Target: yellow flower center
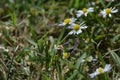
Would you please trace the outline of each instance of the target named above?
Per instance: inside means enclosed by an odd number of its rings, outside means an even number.
[[[64,23],[69,24],[71,21],[71,19],[66,19],[65,18]]]
[[[61,45],[59,45],[56,47],[62,49],[64,47]]]
[[[75,24],[74,23],[73,30],[77,30],[75,31],[79,30],[80,26],[81,25]]]
[[[81,10],[85,13],[88,11],[86,10],[88,9],[84,8]]]
[[[99,74],[104,72],[104,69],[100,67],[99,69],[98,67],[98,72]]]
[[[70,54],[66,52],[64,53],[63,54],[63,58],[67,58],[71,55]]]
[[[99,3],[99,0],[95,0],[96,3]]]
[[[111,10],[112,9],[108,8],[104,11],[106,11],[106,15],[107,14],[111,13]]]

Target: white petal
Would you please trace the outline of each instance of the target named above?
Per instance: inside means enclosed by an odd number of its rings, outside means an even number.
[[[83,13],[83,11],[82,10],[78,10],[77,13]]]
[[[88,12],[93,12],[94,10],[94,8],[90,7],[89,9],[88,7]]]
[[[83,33],[82,32],[82,30],[80,28],[77,32],[77,34]]]
[[[104,11],[99,12],[103,15],[105,15],[107,13]]]
[[[87,12],[83,15],[87,16],[88,12]]]
[[[75,23],[71,23],[67,28],[72,29]]]
[[[92,74],[89,74],[91,78],[94,78],[96,76],[93,72]]]
[[[100,12],[103,16],[104,12],[104,11],[100,11]]]
[[[106,16],[106,14],[104,14],[103,17],[104,19]]]
[[[79,28],[84,29],[88,27],[89,26],[82,26]]]
[[[109,13],[109,17],[112,17],[111,13],[110,15]]]
[[[73,32],[74,35],[77,34],[77,33],[74,29]]]
[[[76,16],[79,17],[83,15],[84,14],[82,10],[81,10],[77,11],[77,12]]]
[[[104,72],[108,72],[111,68],[111,65],[110,64],[106,64],[104,70]]]
[[[113,7],[110,8],[112,11],[115,10],[115,7],[111,8]]]
[[[71,34],[76,34],[76,31],[73,30],[68,33],[68,34],[73,35]]]
[[[84,14],[77,14],[79,13],[76,14],[77,18],[83,15]]]
[[[107,14],[106,13],[105,11],[101,11],[100,13],[102,14],[103,18],[105,18]]]
[[[91,78],[94,78],[97,74],[98,76],[98,72],[94,72],[94,73],[89,74]]]
[[[73,17],[72,19],[71,17],[71,22],[75,22],[77,19]]]
[[[66,23],[63,22],[63,23],[58,24],[58,26],[64,26]]]
[[[114,13],[118,12],[118,9],[114,10],[110,13]]]
[[[85,23],[83,22],[81,23],[79,24],[82,25]]]
[[[74,32],[72,31],[71,30],[68,34],[72,35]]]

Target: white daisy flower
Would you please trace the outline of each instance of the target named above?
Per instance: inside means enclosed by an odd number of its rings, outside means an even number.
[[[108,15],[110,17],[112,17],[112,13],[117,13],[118,11],[119,10],[114,8],[116,7],[112,8],[107,8],[103,10],[100,12],[104,18]]]
[[[67,28],[74,29],[68,33],[71,35],[72,34],[78,34],[82,32],[81,28],[82,29],[83,29],[87,28],[86,23],[85,25],[83,21],[79,26],[79,24],[75,24],[75,23],[72,24]]]
[[[89,62],[90,62],[94,59],[92,58],[94,57],[90,56],[85,59]]]
[[[59,26],[65,26],[67,24],[72,24],[73,23],[78,19],[74,18],[68,18],[64,19],[65,20],[61,23],[57,25]]]
[[[98,75],[106,72],[110,71],[111,67],[111,65],[110,64],[106,64],[104,68],[98,67],[100,68],[96,69],[96,71],[90,74],[90,77],[93,78]]]
[[[100,0],[94,0],[94,2],[91,2],[91,5],[99,4],[100,2]]]
[[[92,56],[90,56],[86,57],[86,58],[82,60],[82,62],[89,61],[87,62],[97,61],[97,59]]]
[[[89,12],[93,12],[94,10],[95,9],[91,7],[87,9],[85,8],[81,9],[83,10],[78,10],[76,16],[79,17],[83,15],[87,16],[87,15]]]
[[[58,50],[63,49],[63,46],[61,45],[54,45],[54,49]]]

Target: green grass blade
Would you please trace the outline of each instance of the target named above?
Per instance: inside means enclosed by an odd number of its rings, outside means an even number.
[[[117,64],[117,66],[119,66],[120,68],[120,58],[115,52],[111,51],[111,54]]]

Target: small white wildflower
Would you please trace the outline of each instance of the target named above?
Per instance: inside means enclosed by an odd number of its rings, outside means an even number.
[[[85,8],[81,9],[83,10],[78,10],[76,16],[79,17],[83,15],[87,16],[87,15],[89,12],[93,12],[94,10],[95,9],[91,7],[87,9]]]
[[[114,8],[116,7],[112,8],[107,8],[103,10],[100,12],[104,18],[108,15],[110,17],[112,17],[112,14],[110,13],[117,13],[118,11],[119,10]]]
[[[54,49],[58,50],[63,49],[63,46],[61,45],[54,45]]]
[[[71,24],[75,22],[76,20],[76,18],[68,18],[64,19],[65,20],[61,23],[57,25],[59,26],[65,26],[67,24]]]
[[[72,34],[79,34],[83,31],[80,29],[84,29],[87,28],[86,23],[85,25],[83,21],[80,25],[76,24],[75,23],[70,25],[68,28],[72,29],[74,29],[69,32],[70,36]]]
[[[96,69],[96,71],[90,74],[90,77],[93,78],[98,75],[103,73],[106,72],[110,71],[111,67],[111,65],[110,64],[106,64],[104,68],[98,67],[100,68]]]
[[[89,62],[90,62],[94,59],[92,58],[94,57],[90,56],[85,59]]]
[[[94,1],[90,3],[93,5],[101,3],[100,2],[100,0],[94,0]]]
[[[86,61],[90,62],[94,61],[98,61],[97,60],[96,58],[93,58],[93,56],[88,56],[86,59]]]

